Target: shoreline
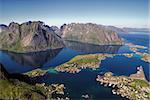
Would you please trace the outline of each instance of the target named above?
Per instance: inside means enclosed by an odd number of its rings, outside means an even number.
[[[126,76],[113,76],[113,73],[109,72],[106,73],[102,76],[98,75],[96,79],[96,81],[100,83],[100,85],[108,86],[112,88],[112,93],[116,95],[121,95],[119,96],[125,97],[132,100],[137,99],[141,99],[148,100],[149,97],[150,99],[150,86],[149,88],[150,84],[146,79],[145,81],[145,75],[144,75],[142,67],[138,67],[141,69],[138,69],[137,73],[133,74],[130,74],[132,75],[128,77]],[[140,75],[139,74],[141,74],[140,78],[136,76]],[[139,72],[140,70],[140,73]]]

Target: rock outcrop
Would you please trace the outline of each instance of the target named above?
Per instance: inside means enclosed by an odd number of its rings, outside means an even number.
[[[53,49],[60,48],[64,47],[64,44],[61,38],[56,34],[52,28],[46,25],[43,24],[45,23],[38,21],[32,21],[34,22],[29,21],[21,24],[15,23],[13,22],[8,25],[10,26],[1,25],[0,40],[0,48],[3,49],[13,51],[24,52],[41,51],[48,49]]]
[[[87,43],[102,45],[119,45],[123,44],[122,40],[121,39],[117,33],[116,32],[106,28],[105,26],[101,25],[94,24],[90,23],[85,24],[79,23],[72,23],[70,24],[66,24],[68,25],[64,24],[63,27],[62,25],[60,31],[61,29],[62,38],[66,39],[67,40],[77,41]]]
[[[57,35],[61,37],[62,33],[61,35],[61,30],[56,26],[51,26],[51,28]]]

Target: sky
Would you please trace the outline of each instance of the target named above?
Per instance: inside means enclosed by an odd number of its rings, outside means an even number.
[[[67,24],[72,22],[79,23],[90,23],[88,22],[99,24],[107,25],[111,25],[119,27],[138,27],[136,28],[142,27],[146,27],[149,25],[148,22],[150,23],[150,20],[148,19],[150,16],[149,12],[150,8],[149,9],[150,0],[0,0],[0,24],[4,24],[8,25],[12,21],[20,23],[28,21],[38,21],[38,20],[42,21],[46,24],[51,26],[52,25],[60,26],[65,23]]]

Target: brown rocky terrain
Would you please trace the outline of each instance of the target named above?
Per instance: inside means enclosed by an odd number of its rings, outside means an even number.
[[[53,49],[60,48],[64,47],[64,44],[62,40],[54,31],[54,30],[40,21],[32,21],[34,22],[28,21],[30,22],[27,22],[20,24],[13,22],[8,25],[10,26],[2,25],[1,26],[1,30],[0,35],[1,33],[0,39],[1,43],[0,44],[0,48],[3,49],[13,51],[24,52],[41,51],[47,49]]]
[[[65,25],[61,26],[62,38],[66,39],[67,40],[77,41],[87,43],[102,45],[119,45],[123,44],[122,40],[121,39],[117,33],[116,32],[106,28],[104,26],[90,23],[83,24],[81,23],[72,23],[70,24],[63,24]]]

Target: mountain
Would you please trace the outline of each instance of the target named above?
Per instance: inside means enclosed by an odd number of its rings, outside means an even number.
[[[51,26],[52,30],[54,30],[54,31],[57,35],[61,37],[61,30],[56,26]]]
[[[61,37],[65,39],[66,40],[76,41],[86,43],[88,43],[102,45],[120,45],[124,43],[122,41],[118,34],[114,31],[110,30],[112,29],[107,29],[105,26],[101,25],[100,25],[89,23],[84,24],[80,23],[73,23],[69,24],[65,24],[62,26],[61,27]]]
[[[131,28],[123,27],[125,28],[121,28],[126,32],[150,32],[150,29],[146,28]]]
[[[56,49],[65,47],[64,40],[68,40],[86,43],[100,45],[121,45],[124,43],[123,42],[120,37],[115,31],[122,31],[122,30],[116,27],[110,26],[106,26],[89,23],[84,24],[82,23],[76,23],[66,24],[62,25],[59,29],[57,26],[53,26],[49,27],[49,26],[40,21],[31,21],[27,22],[20,24],[13,22],[8,25],[10,26],[7,26],[3,24],[0,25],[0,49],[1,49],[18,52],[30,52],[43,51],[47,49]]]
[[[1,32],[3,30],[7,31],[5,30],[9,30],[8,29],[7,25],[1,24],[0,25]]]
[[[34,22],[28,21],[30,22],[27,22],[20,24],[13,22],[9,24],[9,26],[4,25],[0,25],[0,30],[1,28],[0,35],[0,48],[3,49],[13,51],[21,52],[25,52],[40,51],[48,49],[52,49],[61,48],[65,46],[61,37],[56,34],[52,28],[46,25],[44,25],[44,23],[40,21],[32,21]]]
[[[148,28],[132,28],[126,27],[120,28],[113,26],[105,26],[105,28],[116,32],[119,33],[124,33],[137,32],[145,32],[150,33],[150,29]]]
[[[122,28],[120,28],[113,26],[105,26],[106,29],[114,31],[118,33],[123,33],[128,32]]]

